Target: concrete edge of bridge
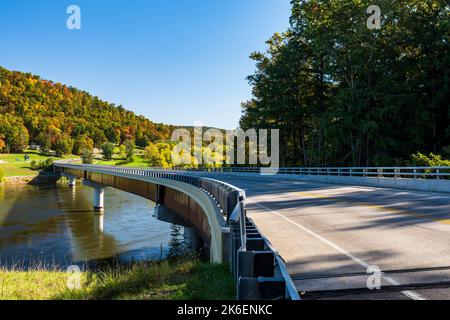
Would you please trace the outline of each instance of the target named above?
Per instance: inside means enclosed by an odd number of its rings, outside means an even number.
[[[416,191],[431,192],[450,193],[450,180],[438,179],[423,179],[401,178],[360,177],[344,176],[311,175],[289,174],[263,175],[256,173],[234,172],[211,172],[212,175],[224,175],[239,177],[248,177],[264,179],[312,182],[347,185],[371,187],[396,189]]]

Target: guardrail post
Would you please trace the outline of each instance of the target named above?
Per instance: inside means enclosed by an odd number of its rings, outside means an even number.
[[[378,178],[383,178],[383,169],[379,169],[377,170],[378,172]]]

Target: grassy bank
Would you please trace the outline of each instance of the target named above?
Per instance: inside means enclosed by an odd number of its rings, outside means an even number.
[[[62,158],[37,152],[38,151],[25,151],[30,157],[30,161],[24,161],[24,157],[25,153],[19,154],[0,154],[0,170],[3,170],[5,177],[33,176],[38,175],[39,171],[31,169],[31,161],[35,161],[38,162],[47,160],[49,158],[56,160],[77,158],[77,156],[69,155]],[[135,150],[134,161],[123,165],[125,167],[148,167],[148,164],[144,158],[141,149]],[[94,159],[94,164],[99,165],[107,165],[112,166],[119,165],[124,160],[115,155],[111,161],[107,161],[100,158]]]
[[[59,160],[64,158],[58,157],[37,152],[38,151],[25,151],[30,157],[30,161],[24,161],[24,157],[25,153],[21,154],[0,154],[0,167],[4,172],[6,177],[27,176],[31,176],[36,175],[40,172],[31,169],[31,161],[44,161],[49,158],[53,158],[55,160]],[[71,158],[71,156],[67,156],[66,158]]]
[[[123,299],[130,300],[193,300],[234,299],[234,289],[233,282],[228,266],[191,261],[176,262],[172,263],[164,261],[149,263],[138,263],[127,267],[119,266],[100,271],[82,272],[81,277],[82,289],[70,291],[67,287],[68,273],[60,271],[12,271],[0,270],[0,300],[45,300],[49,299],[56,300],[119,300]]]

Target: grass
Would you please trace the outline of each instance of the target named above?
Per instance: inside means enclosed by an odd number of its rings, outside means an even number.
[[[30,165],[31,160],[41,161],[50,158],[57,160],[62,158],[37,152],[38,151],[25,151],[30,157],[30,161],[26,162],[24,160],[24,153],[20,154],[0,154],[0,167],[5,173],[5,177],[24,176],[33,176],[38,174],[38,171],[31,170]],[[68,156],[64,158],[70,158],[74,156]]]
[[[142,154],[135,153],[134,157],[134,161],[125,165],[122,166],[124,167],[148,167],[148,164]],[[122,161],[124,159],[121,159],[114,155],[113,160],[109,161],[100,159],[96,159],[93,164],[99,165],[110,166],[114,166],[118,164],[118,162]]]
[[[229,300],[234,299],[234,284],[227,265],[213,264],[203,262],[191,261],[172,262],[162,261],[163,262],[137,263],[127,267],[123,266],[110,267],[101,271],[90,271],[81,273],[82,289],[70,291],[67,287],[68,274],[57,270],[51,271],[14,271],[0,270],[0,300],[7,300],[205,300],[224,299]]]
[[[5,177],[26,176],[34,176],[38,174],[38,171],[33,170],[29,167],[32,160],[41,161],[50,158],[57,160],[74,158],[77,156],[69,155],[61,158],[51,155],[44,154],[37,151],[26,150],[25,153],[19,154],[0,154],[0,169],[4,169]],[[148,165],[144,158],[142,149],[135,149],[134,162],[122,166],[126,167],[148,167]],[[124,159],[120,159],[116,154],[111,161],[101,160],[103,159],[95,159],[94,164],[109,166],[114,166]],[[30,157],[30,161],[26,162],[23,159],[26,152]],[[118,152],[118,148],[116,147],[114,152]]]

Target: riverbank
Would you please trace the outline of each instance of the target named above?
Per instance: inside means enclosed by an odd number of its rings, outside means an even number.
[[[58,175],[48,174],[44,175],[40,175],[36,174],[37,175],[23,176],[5,177],[0,183],[0,185],[47,185],[56,183],[59,179],[60,178]]]
[[[175,262],[164,261],[160,262],[136,263],[129,266],[121,266],[109,267],[105,270],[82,272],[80,276],[81,289],[75,290],[68,290],[67,285],[70,274],[61,270],[47,271],[43,270],[29,271],[9,271],[0,269],[0,300],[205,300],[224,299],[229,300],[234,299],[234,287],[228,266],[190,260]]]

